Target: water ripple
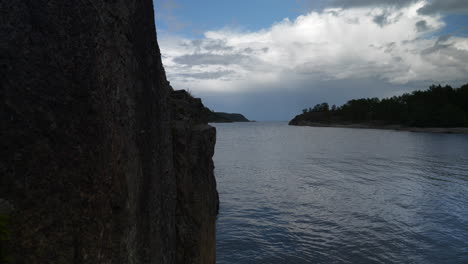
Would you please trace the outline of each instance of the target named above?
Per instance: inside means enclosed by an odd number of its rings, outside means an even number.
[[[216,124],[218,135],[215,158],[216,174],[221,202],[217,225],[217,263],[223,264],[232,263],[468,263],[468,136],[427,134],[378,130],[300,127],[290,127],[283,123],[249,123],[245,124]]]

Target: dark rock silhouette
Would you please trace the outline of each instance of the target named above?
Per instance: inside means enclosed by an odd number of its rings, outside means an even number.
[[[219,204],[215,178],[213,173],[214,167],[212,159],[216,138],[216,129],[208,125],[206,119],[206,109],[199,98],[194,98],[184,90],[172,91],[171,98],[173,113],[173,119],[172,131],[174,155],[174,165],[177,183],[177,205],[176,209],[177,243],[177,263],[215,263],[215,218],[219,208]]]
[[[235,113],[214,112],[209,112],[211,113],[208,113],[208,122],[213,123],[223,123],[242,122],[251,122],[246,117],[241,114]]]
[[[215,140],[215,130],[207,125],[206,121],[197,117],[201,102],[191,98],[177,98],[166,80],[156,39],[152,0],[111,1],[5,0],[0,2],[1,17],[0,30],[1,78],[0,101],[1,140],[0,147],[0,199],[11,204],[11,238],[9,252],[17,263],[215,263],[215,220],[218,204],[212,159]],[[187,104],[185,113],[177,113],[175,107],[180,104]]]
[[[212,123],[223,122],[228,122],[226,123],[235,122],[251,122],[241,114],[235,114],[219,112],[214,112],[215,116],[215,118],[213,119],[209,119],[208,122],[214,122]]]

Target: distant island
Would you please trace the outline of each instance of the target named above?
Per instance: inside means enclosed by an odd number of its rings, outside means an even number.
[[[251,122],[251,121],[241,114],[237,113],[233,113],[215,112],[208,109],[209,110],[208,117],[208,122],[211,123],[223,123],[242,122]]]
[[[388,98],[381,99],[377,98],[371,98],[353,99],[341,106],[334,105],[330,107],[327,103],[317,104],[313,108],[303,109],[303,113],[296,116],[289,123],[289,125],[300,126],[325,126],[338,127],[394,129],[399,130],[436,132],[445,133],[468,133],[468,83],[459,88],[453,88],[450,86],[433,85],[427,90],[414,92]]]

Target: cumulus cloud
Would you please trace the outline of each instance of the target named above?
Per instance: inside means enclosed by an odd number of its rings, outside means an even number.
[[[177,37],[168,37],[160,39],[161,50],[164,56],[163,61],[169,78],[175,87],[189,88],[195,91],[228,92],[248,92],[254,90],[280,89],[289,91],[318,82],[357,79],[371,79],[394,85],[403,85],[416,82],[440,82],[462,80],[468,76],[468,38],[452,37],[429,38],[430,35],[443,27],[444,23],[441,16],[432,14],[427,15],[417,11],[428,5],[424,0],[403,6],[403,1],[395,1],[399,6],[385,7],[331,8],[297,17],[294,21],[287,19],[274,24],[269,28],[253,32],[241,32],[227,28],[206,32],[203,38],[194,40]],[[373,89],[380,89],[377,84]]]

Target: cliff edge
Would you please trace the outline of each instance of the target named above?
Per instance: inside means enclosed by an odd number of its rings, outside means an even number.
[[[215,141],[215,130],[207,125],[206,120],[196,119],[196,112],[176,113],[176,105],[194,102],[189,98],[172,100],[173,91],[166,79],[156,38],[152,0],[109,1],[6,0],[0,2],[1,17],[0,30],[0,69],[1,75],[0,104],[0,200],[9,203],[10,237],[7,251],[13,263],[215,263],[215,221],[218,204],[212,158]]]

